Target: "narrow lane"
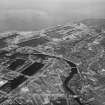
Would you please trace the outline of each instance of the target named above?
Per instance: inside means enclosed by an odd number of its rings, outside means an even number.
[[[67,92],[69,92],[70,95],[76,95],[68,86],[69,82],[73,77],[74,75],[78,73],[77,68],[71,68],[71,72],[70,72],[68,77],[66,78],[64,82],[64,86]],[[80,100],[77,96],[76,98],[74,98],[78,103],[79,105],[83,105],[83,102],[82,104]]]

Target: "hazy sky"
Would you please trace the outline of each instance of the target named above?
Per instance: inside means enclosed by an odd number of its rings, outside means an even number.
[[[27,30],[41,29],[45,27],[47,27],[51,25],[60,24],[66,23],[72,21],[79,20],[87,18],[105,18],[105,0],[0,0],[0,31],[11,30]]]

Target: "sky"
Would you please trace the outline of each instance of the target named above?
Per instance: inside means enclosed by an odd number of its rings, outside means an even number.
[[[32,30],[39,30],[50,26],[59,24],[63,24],[74,21],[82,20],[88,18],[105,18],[105,0],[0,0],[0,32],[11,30],[17,30],[21,31],[21,30],[25,31]]]

